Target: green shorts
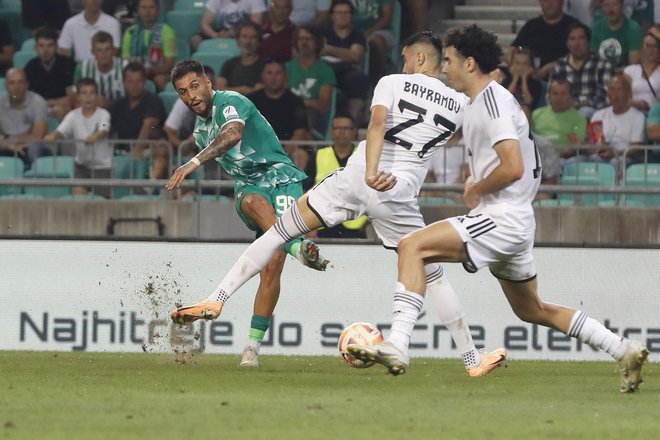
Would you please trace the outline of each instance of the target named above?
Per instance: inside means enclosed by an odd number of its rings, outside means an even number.
[[[269,187],[261,187],[249,185],[244,186],[236,195],[235,200],[235,207],[238,214],[241,219],[248,228],[257,232],[257,237],[263,233],[258,226],[251,221],[241,210],[241,204],[244,198],[249,194],[258,194],[264,197],[270,204],[273,208],[278,219],[297,199],[303,195],[302,182],[298,182],[281,186]]]

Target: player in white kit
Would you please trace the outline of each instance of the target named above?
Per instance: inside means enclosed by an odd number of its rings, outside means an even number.
[[[537,294],[536,270],[531,252],[535,233],[535,222],[532,202],[538,188],[541,175],[539,154],[531,137],[527,120],[515,98],[504,88],[491,79],[489,73],[496,68],[501,52],[495,36],[475,25],[450,30],[446,36],[445,72],[452,87],[467,94],[471,101],[466,105],[463,133],[468,154],[471,177],[465,184],[464,201],[471,209],[468,215],[455,217],[432,224],[403,238],[399,243],[398,294],[421,298],[425,290],[424,265],[430,261],[461,262],[470,273],[487,266],[498,281],[515,314],[524,321],[548,326],[606,351],[619,362],[622,392],[635,392],[641,382],[641,368],[649,352],[641,343],[619,337],[583,312],[542,301]],[[363,360],[374,360],[392,368],[407,361],[401,340],[407,336],[394,331],[394,326],[404,315],[415,316],[415,309],[410,307],[393,320],[393,332],[383,344],[373,347],[349,346],[347,350]]]
[[[330,227],[366,214],[370,217],[375,230],[386,248],[395,249],[403,236],[425,226],[416,198],[427,173],[427,163],[432,156],[461,126],[467,97],[445,86],[439,79],[442,57],[442,43],[439,37],[431,32],[421,32],[410,37],[402,44],[403,74],[390,75],[382,78],[376,86],[371,108],[372,112],[366,140],[361,142],[345,167],[330,173],[286,212],[274,226],[248,248],[209,298],[195,306],[175,311],[173,315],[188,314],[188,321],[196,318],[215,319],[230,296],[265,265],[272,254],[283,244],[307,232],[323,227]],[[503,363],[506,357],[504,348],[488,354],[476,350],[458,298],[438,263],[429,263],[423,269],[426,289],[432,296],[441,319],[452,335],[470,376],[482,376]],[[393,314],[397,315],[403,305],[412,299],[396,294],[394,300]],[[419,295],[412,304],[418,315],[423,305],[423,298]],[[405,371],[405,366],[398,366],[391,372],[398,374]]]

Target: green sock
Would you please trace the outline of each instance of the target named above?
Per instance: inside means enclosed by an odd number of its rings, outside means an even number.
[[[270,319],[260,315],[254,314],[251,320],[251,326],[250,330],[249,339],[259,344],[261,343],[264,338],[265,333],[268,329],[270,324]]]
[[[297,258],[297,254],[302,242],[303,238],[299,236],[299,238],[289,242],[284,245],[284,249],[287,253],[295,258]]]

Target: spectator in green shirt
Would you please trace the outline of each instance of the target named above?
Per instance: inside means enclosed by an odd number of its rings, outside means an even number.
[[[176,42],[174,30],[167,24],[158,21],[159,7],[157,0],[138,0],[138,22],[125,30],[122,41],[122,58],[143,64],[147,73],[147,78],[153,81],[159,91],[163,90],[169,80],[169,74],[174,65],[176,53]]]
[[[627,65],[639,63],[639,51],[642,38],[642,31],[640,25],[625,16],[624,11],[624,0],[603,0],[601,6],[604,16],[592,24],[591,51],[606,59],[610,60],[615,68],[623,67]]]

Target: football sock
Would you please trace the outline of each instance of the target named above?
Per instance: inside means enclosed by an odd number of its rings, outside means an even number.
[[[231,295],[250,279],[262,270],[267,264],[270,259],[281,246],[290,241],[294,240],[310,230],[304,224],[300,216],[297,205],[293,204],[277,221],[278,222],[250,245],[239,258],[214,291],[207,299],[207,301],[221,301],[226,302]]]
[[[466,369],[476,366],[480,363],[480,353],[475,347],[469,327],[465,319],[465,315],[460,301],[455,291],[447,278],[444,274],[441,266],[436,263],[425,265],[427,276],[427,295],[431,297],[435,305],[436,310],[441,321],[450,333],[464,361]]]
[[[422,309],[424,301],[424,297],[414,292],[407,291],[403,284],[397,283],[393,304],[393,318],[391,330],[387,340],[404,353],[407,353],[412,332],[415,324]]]
[[[249,336],[249,341],[248,345],[252,346],[258,352],[265,335],[265,334],[269,327],[270,323],[270,319],[260,315],[254,314],[251,319],[251,326]]]
[[[567,334],[572,337],[575,337],[584,342],[597,347],[605,351],[618,361],[623,357],[626,352],[628,345],[627,340],[615,334],[597,321],[589,317],[581,311],[576,311],[571,320]]]

